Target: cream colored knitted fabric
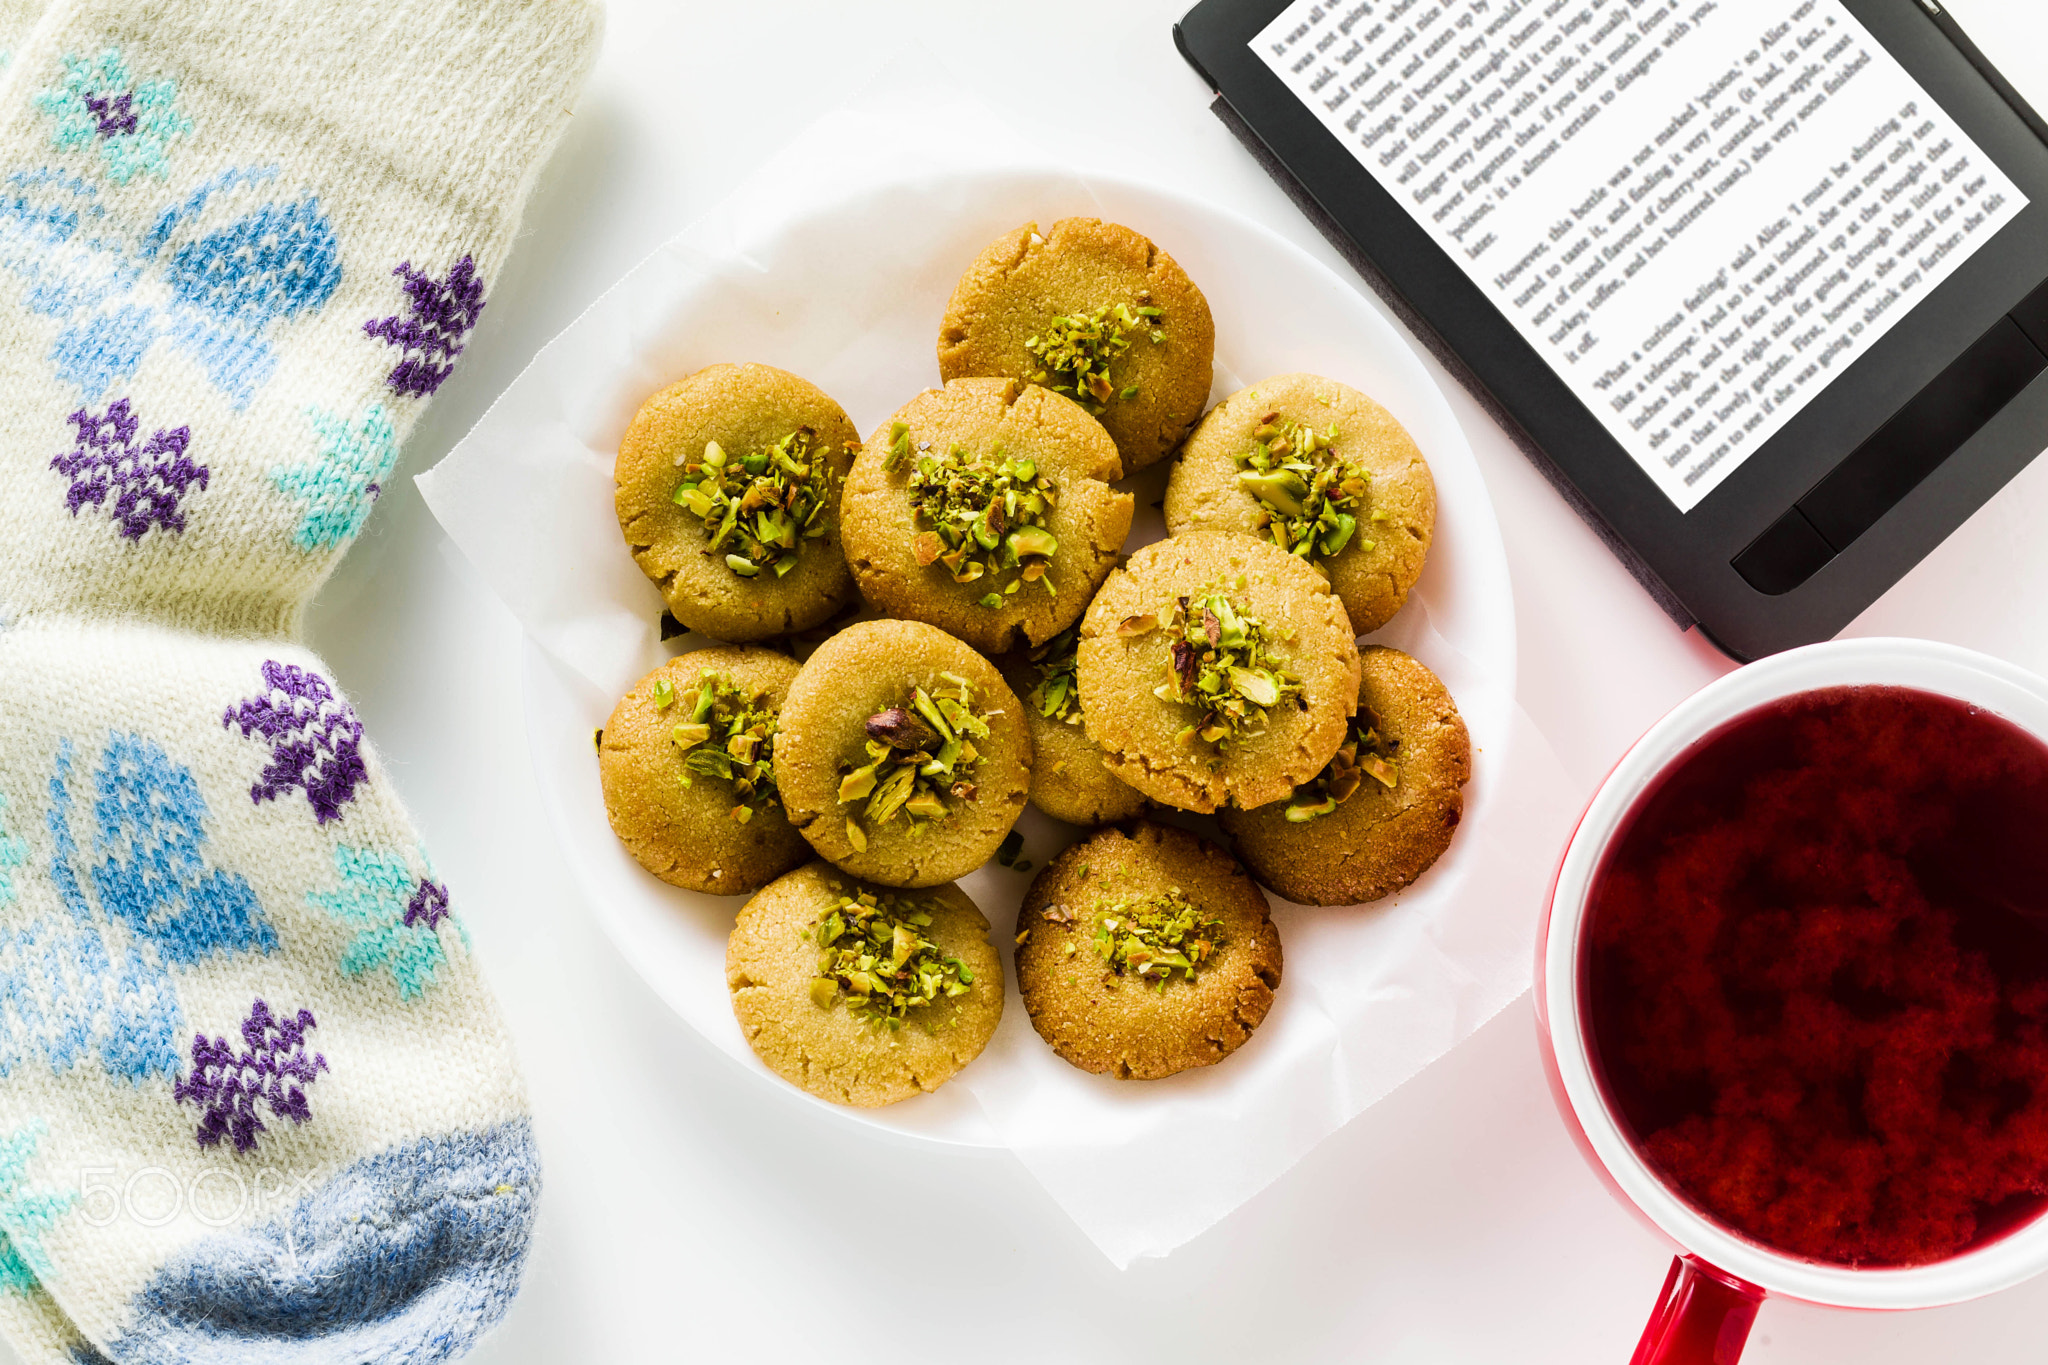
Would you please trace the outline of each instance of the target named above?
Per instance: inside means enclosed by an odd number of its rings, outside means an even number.
[[[451,903],[346,700],[296,634],[303,606],[363,526],[407,433],[460,354],[514,238],[521,208],[594,56],[600,17],[590,0],[178,0],[0,0],[0,433],[0,1328],[30,1362],[400,1362],[458,1356],[502,1314],[519,1282],[539,1170],[514,1056]]]

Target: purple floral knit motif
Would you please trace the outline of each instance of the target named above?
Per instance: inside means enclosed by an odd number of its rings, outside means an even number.
[[[195,1035],[191,1050],[191,1073],[174,1084],[175,1101],[199,1103],[204,1113],[195,1135],[200,1148],[211,1148],[226,1135],[239,1153],[251,1151],[266,1125],[258,1114],[259,1107],[301,1125],[312,1117],[303,1087],[313,1085],[320,1071],[329,1070],[323,1054],[306,1054],[305,1033],[316,1026],[312,1012],[301,1008],[294,1017],[276,1018],[264,1000],[258,998],[240,1029],[245,1048],[239,1055],[225,1036],[210,1040],[203,1032]]]
[[[103,138],[135,134],[138,130],[138,117],[133,108],[133,96],[126,93],[87,95],[84,101],[86,109],[95,118],[99,135]]]
[[[272,660],[263,664],[265,692],[228,708],[223,717],[223,727],[239,726],[245,738],[258,733],[272,745],[272,758],[250,790],[252,802],[259,804],[296,788],[303,790],[320,825],[342,816],[342,806],[355,798],[356,788],[368,779],[361,751],[362,726],[351,706],[316,672]]]
[[[401,923],[410,926],[423,927],[431,931],[438,929],[439,922],[449,914],[449,898],[447,890],[439,882],[422,877],[408,904]]]
[[[405,355],[387,378],[387,384],[397,395],[413,397],[432,395],[451,374],[466,337],[475,326],[485,305],[484,290],[472,257],[467,254],[453,266],[444,280],[436,280],[406,261],[391,272],[404,278],[404,290],[410,301],[410,317],[403,319],[393,316],[364,323],[365,333],[402,349]]]
[[[203,490],[209,482],[209,471],[188,456],[190,427],[154,431],[147,442],[137,446],[140,424],[126,399],[120,399],[98,416],[83,408],[68,417],[77,430],[75,450],[51,460],[51,467],[70,480],[66,501],[74,517],[86,502],[105,509],[109,494],[114,495],[111,515],[126,538],[138,541],[153,524],[168,532],[183,531],[186,522],[178,504],[195,485]]]

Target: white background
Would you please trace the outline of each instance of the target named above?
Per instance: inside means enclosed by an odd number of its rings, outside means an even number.
[[[430,519],[408,477],[439,460],[539,346],[648,251],[708,207],[805,125],[906,52],[922,58],[1079,163],[1147,177],[1251,214],[1354,278],[1214,118],[1169,34],[1185,0],[781,0],[773,4],[611,0],[606,49],[463,363],[414,437],[363,538],[312,612],[311,637],[360,711],[454,893],[520,1045],[545,1153],[548,1190],[526,1288],[505,1326],[471,1357],[482,1365],[665,1360],[1322,1361],[1623,1365],[1662,1280],[1669,1253],[1607,1195],[1571,1146],[1543,1083],[1527,997],[1445,1060],[1329,1140],[1265,1193],[1172,1257],[1114,1271],[1006,1153],[912,1146],[840,1122],[744,1073],[669,1015],[589,919],[542,819],[523,737],[517,627]],[[1669,706],[1731,665],[1701,638],[1678,633],[1488,419],[1432,364],[1476,450],[1498,508],[1515,582],[1523,703],[1576,769],[1600,771]],[[1850,629],[1952,640],[2048,672],[2048,463],[2040,460]],[[1971,1305],[1888,1317],[1767,1303],[1745,1359],[1752,1362],[2040,1362],[2048,1352],[2048,1278]],[[2035,5],[1955,0],[1958,17],[2035,105],[2048,108],[2048,12]]]

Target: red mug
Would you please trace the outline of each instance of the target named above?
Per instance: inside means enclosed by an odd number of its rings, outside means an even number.
[[[2048,1218],[2038,1212],[2021,1226],[1940,1261],[1905,1267],[1862,1268],[1810,1260],[1752,1239],[1701,1210],[1650,1166],[1611,1107],[1597,1074],[1584,1016],[1582,969],[1588,897],[1606,851],[1639,800],[1692,745],[1735,718],[1782,698],[1823,688],[1874,684],[1904,687],[1946,696],[1996,714],[2048,744],[2048,682],[2013,665],[1964,649],[1920,640],[1868,639],[1830,642],[1773,656],[1718,679],[1670,712],[1625,754],[1589,803],[1557,869],[1538,942],[1534,997],[1546,1068],[1558,1107],[1582,1153],[1614,1194],[1674,1247],[1677,1255],[1631,1365],[1734,1365],[1762,1301],[1769,1294],[1851,1309],[1898,1310],[1958,1303],[2016,1284],[2048,1268]]]

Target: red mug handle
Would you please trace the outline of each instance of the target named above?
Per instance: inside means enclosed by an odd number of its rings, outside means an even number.
[[[1762,1291],[1733,1278],[1692,1256],[1675,1257],[1654,1311],[1629,1365],[1736,1365],[1763,1298]]]

